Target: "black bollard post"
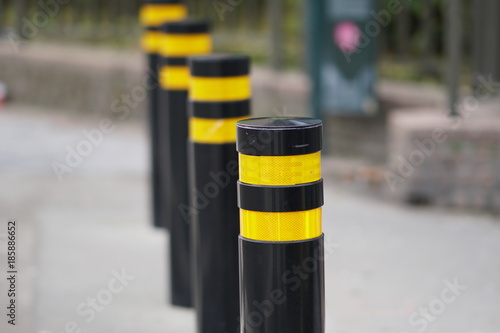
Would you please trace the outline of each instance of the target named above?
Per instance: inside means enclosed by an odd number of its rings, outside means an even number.
[[[161,132],[161,157],[160,164],[162,168],[161,177],[167,180],[168,210],[170,237],[170,243],[171,301],[173,305],[188,307],[193,306],[192,295],[192,270],[191,229],[189,216],[184,213],[190,202],[189,196],[187,150],[188,127],[187,103],[189,84],[189,70],[187,62],[189,56],[204,55],[210,53],[212,49],[212,42],[209,32],[208,22],[195,20],[185,20],[162,25],[160,52],[161,56],[160,83],[161,88],[159,121]]]
[[[163,192],[159,173],[160,171],[158,151],[159,136],[158,121],[158,95],[159,91],[158,80],[159,56],[159,26],[165,22],[184,19],[187,15],[187,8],[181,0],[146,0],[140,11],[140,21],[146,30],[143,36],[142,43],[143,49],[147,55],[148,67],[148,72],[150,76],[150,82],[153,82],[152,88],[148,89],[149,113],[149,129],[151,153],[151,185],[152,191],[151,195],[152,203],[153,226],[160,228],[164,226],[166,218],[162,203],[166,200],[166,196]]]
[[[324,333],[324,253],[321,215],[323,203],[323,182],[321,178],[320,153],[322,146],[322,123],[318,120],[307,118],[258,118],[238,122],[237,147],[239,154],[240,180],[238,184],[238,203],[240,208],[241,230],[239,241],[240,251],[241,333],[267,333],[276,332],[299,333]]]
[[[230,333],[239,332],[239,279],[238,256],[239,212],[237,204],[238,156],[236,149],[236,123],[240,120],[248,118],[250,111],[251,85],[249,76],[250,66],[250,58],[243,56],[212,55],[190,59],[191,84],[189,104],[190,108],[190,177],[192,188],[191,219],[193,235],[194,270],[194,301],[197,314],[197,333],[225,332]]]

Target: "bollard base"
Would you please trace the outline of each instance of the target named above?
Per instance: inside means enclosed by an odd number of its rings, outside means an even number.
[[[187,139],[188,135],[188,119],[186,113],[187,91],[181,90],[162,90],[167,106],[163,106],[163,112],[162,117],[167,125],[162,125],[162,131],[168,131],[170,138],[168,142],[168,149],[171,156],[165,170],[170,172],[169,186],[166,197],[169,201],[169,213],[170,249],[171,283],[172,305],[187,307],[193,307],[192,294],[192,277],[191,228],[189,215],[186,211],[190,205],[188,191]]]
[[[241,312],[242,319],[241,333],[263,333],[276,332],[299,333],[324,333],[324,237],[308,240],[288,242],[268,242],[251,240],[239,236],[240,256]]]
[[[159,144],[160,140],[159,135],[160,130],[158,125],[159,105],[158,69],[159,61],[159,55],[157,54],[151,53],[147,55],[148,65],[148,72],[150,79],[153,83],[153,88],[148,91],[149,113],[148,117],[149,123],[150,145],[151,149],[150,155],[151,171],[152,205],[153,225],[157,228],[163,228],[165,227],[164,223],[166,218],[164,210],[162,208],[162,191],[160,173],[161,168],[159,158]]]
[[[235,143],[219,144],[202,144],[190,142],[190,149],[192,186],[196,193],[192,199],[192,207],[196,207],[197,213],[192,216],[194,264],[194,298],[197,315],[197,333],[214,333],[218,332],[233,333],[239,333],[239,277],[238,254],[239,216],[237,204],[238,155]]]

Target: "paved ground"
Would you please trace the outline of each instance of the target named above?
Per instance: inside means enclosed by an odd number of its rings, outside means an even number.
[[[5,326],[5,316],[1,315],[0,332],[49,332],[53,333],[77,331],[75,327],[85,332],[162,332],[183,333],[194,332],[193,312],[166,306],[166,236],[148,226],[147,149],[144,129],[140,123],[114,121],[115,131],[105,136],[102,144],[94,149],[71,174],[65,174],[60,183],[50,166],[54,161],[65,162],[67,146],[76,147],[84,137],[81,131],[97,128],[101,118],[67,118],[63,113],[17,106],[0,109],[0,205],[1,233],[5,233],[5,223],[9,217],[19,220],[19,290],[18,327]],[[326,262],[327,286],[327,332],[409,332],[500,332],[500,222],[493,217],[429,209],[415,209],[356,195],[327,181],[324,229],[335,249]],[[123,269],[132,277],[116,295],[107,292],[109,282]],[[99,295],[110,303],[92,312],[86,302]],[[6,284],[3,276],[0,280],[0,308],[6,305]],[[0,270],[5,271],[5,246],[2,242]],[[466,290],[448,287],[456,281]],[[429,314],[420,313],[430,306]]]

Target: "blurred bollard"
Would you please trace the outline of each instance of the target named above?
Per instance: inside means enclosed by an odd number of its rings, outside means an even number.
[[[192,295],[192,264],[191,241],[191,229],[189,216],[184,213],[183,207],[189,206],[188,166],[187,159],[188,124],[187,103],[189,84],[189,70],[187,62],[189,56],[206,55],[212,51],[212,44],[208,23],[204,21],[185,20],[165,24],[161,27],[160,48],[161,61],[160,78],[160,110],[158,118],[160,133],[160,154],[161,178],[167,180],[164,184],[169,201],[167,206],[170,235],[171,295],[171,301],[173,305],[189,307],[193,306]]]
[[[238,256],[239,212],[237,204],[238,156],[236,149],[236,121],[248,118],[250,111],[251,85],[250,80],[250,57],[225,55],[211,55],[192,58],[190,62],[191,81],[190,94],[190,176],[192,191],[192,200],[190,209],[193,234],[194,270],[194,301],[197,314],[197,333],[225,332],[230,333],[239,332],[239,279]]]
[[[149,125],[151,152],[151,176],[153,220],[154,226],[159,228],[164,227],[167,217],[163,208],[167,196],[162,191],[161,185],[159,160],[158,151],[159,136],[158,117],[159,110],[158,101],[159,88],[158,83],[159,53],[159,26],[165,22],[181,20],[187,16],[187,9],[181,0],[147,0],[140,10],[140,19],[141,23],[146,29],[142,41],[142,46],[148,57],[148,64],[150,79],[153,83],[153,87],[148,89],[149,111]]]
[[[239,154],[238,204],[241,209],[240,259],[241,333],[265,333],[276,332],[299,333],[324,333],[324,250],[322,228],[323,184],[321,176],[322,122],[316,119],[304,118],[259,118],[237,122],[237,147]]]

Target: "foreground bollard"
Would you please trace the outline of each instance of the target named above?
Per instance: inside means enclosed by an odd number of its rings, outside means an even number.
[[[322,145],[322,123],[318,120],[306,118],[258,118],[238,122],[237,147],[239,154],[240,180],[238,184],[238,202],[240,209],[241,234],[239,240],[240,252],[241,333],[324,333],[324,255],[321,210],[323,203],[323,185],[320,168],[320,152]]]
[[[165,22],[184,19],[187,15],[187,7],[183,4],[181,0],[147,0],[140,10],[140,18],[142,25],[146,28],[142,42],[142,46],[148,57],[148,71],[154,86],[148,90],[149,110],[149,125],[151,152],[151,179],[153,211],[153,223],[155,227],[164,227],[164,222],[166,218],[164,211],[162,208],[165,199],[165,195],[162,191],[161,184],[158,150],[159,136],[158,121],[157,117],[158,113],[158,96],[159,88],[158,84],[159,50],[159,26]]]
[[[182,207],[190,204],[189,195],[187,153],[188,127],[187,103],[189,84],[189,70],[186,57],[211,53],[212,45],[208,23],[204,21],[186,20],[164,24],[161,28],[162,32],[160,50],[161,57],[160,82],[161,87],[159,120],[161,131],[161,156],[162,178],[167,179],[166,185],[168,197],[168,215],[170,235],[171,304],[175,305],[189,307],[193,306],[192,297],[192,261],[190,219],[182,212]]]
[[[239,279],[238,256],[239,212],[237,204],[238,156],[236,149],[236,121],[248,118],[250,111],[251,85],[249,76],[250,62],[249,57],[224,55],[203,56],[190,59],[191,80],[190,97],[190,158],[192,190],[191,216],[193,235],[194,269],[194,299],[197,316],[197,333],[212,333],[219,332],[234,333],[239,332]]]

